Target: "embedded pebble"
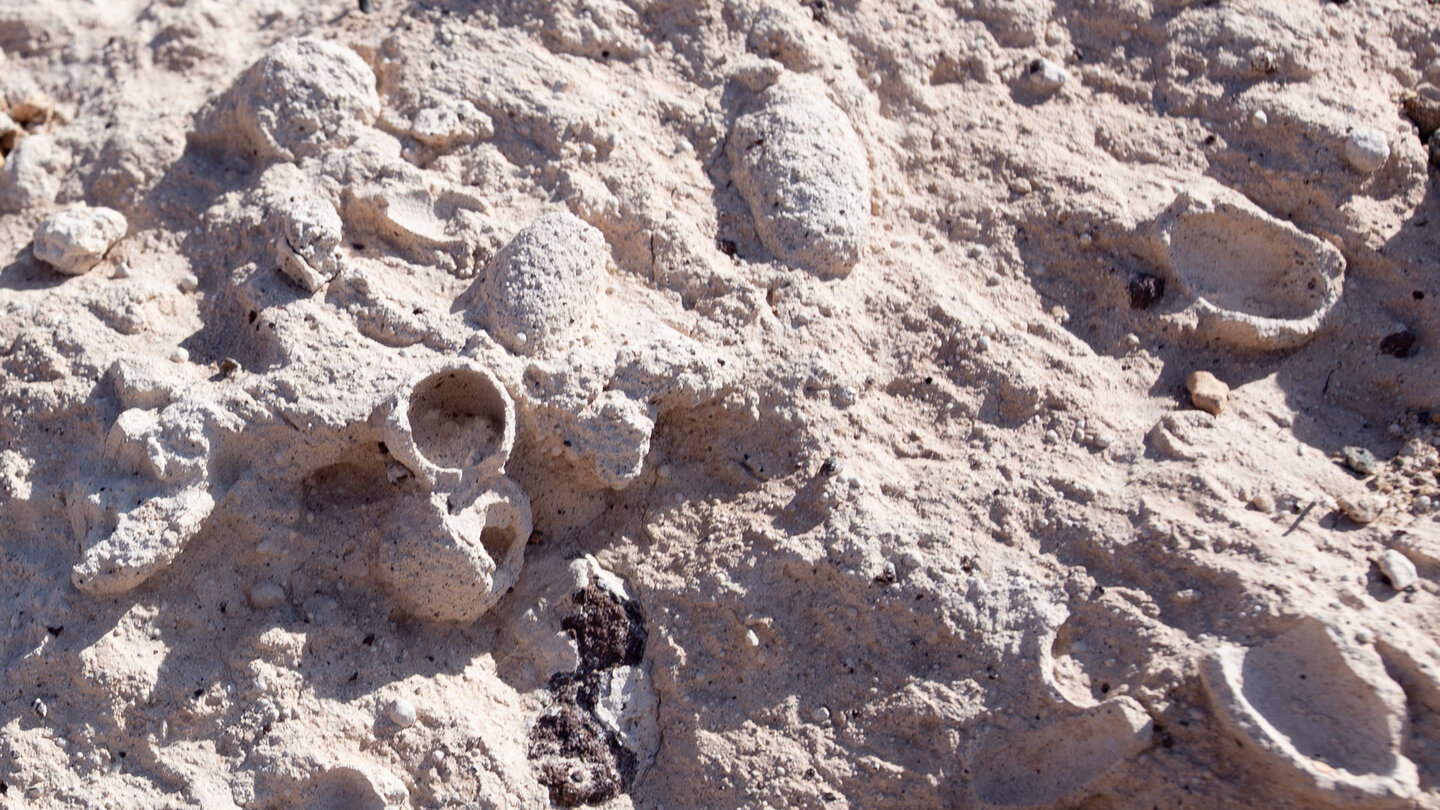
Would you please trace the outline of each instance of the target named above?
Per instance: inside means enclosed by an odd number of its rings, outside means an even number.
[[[1371,451],[1365,448],[1356,446],[1347,446],[1341,449],[1341,457],[1347,468],[1362,476],[1373,476],[1378,471],[1379,463]]]
[[[1191,396],[1192,404],[1197,408],[1218,416],[1224,409],[1228,401],[1229,386],[1209,372],[1201,370],[1190,374],[1185,384]]]
[[[33,252],[36,258],[51,265],[59,272],[70,275],[84,274],[98,264],[115,243],[125,236],[128,226],[126,219],[120,212],[104,207],[91,207],[81,205],[53,214],[42,221],[35,232]]]
[[[1029,64],[1027,70],[1029,80],[1032,85],[1043,92],[1054,92],[1064,85],[1068,79],[1068,72],[1060,65],[1048,59],[1042,57],[1032,60]]]
[[[1374,494],[1368,494],[1353,498],[1342,498],[1338,500],[1339,509],[1345,516],[1359,524],[1368,524],[1374,522],[1384,510],[1386,503],[1384,498]]]
[[[1359,127],[1351,131],[1345,145],[1345,157],[1352,168],[1364,174],[1370,174],[1380,169],[1390,157],[1390,147],[1387,136],[1379,130],[1368,127]]]
[[[412,701],[404,697],[397,697],[388,703],[385,709],[385,714],[390,721],[401,728],[407,728],[413,725],[417,720],[417,713],[416,708]]]
[[[830,710],[824,706],[819,706],[812,713],[812,719],[815,723],[819,724],[827,722],[831,716]]]
[[[1419,579],[1416,567],[1405,555],[1394,549],[1388,549],[1383,553],[1378,561],[1378,565],[1382,574],[1394,589],[1402,591],[1414,585]]]
[[[248,592],[249,600],[253,607],[263,610],[274,607],[282,603],[286,597],[285,590],[278,584],[268,581],[263,581],[253,584]]]
[[[1248,500],[1251,507],[1260,512],[1267,514],[1273,513],[1276,507],[1275,499],[1269,493],[1257,493]]]

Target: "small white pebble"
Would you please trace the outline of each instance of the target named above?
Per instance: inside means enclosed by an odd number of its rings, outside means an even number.
[[[824,706],[819,706],[812,713],[812,718],[815,723],[822,724],[828,721],[831,716],[830,710]]]
[[[1058,432],[1052,429],[1046,431],[1044,435],[1044,439],[1046,443],[1053,444],[1058,442],[1060,438]]]
[[[747,629],[745,636],[746,642],[752,647],[758,647],[760,644],[760,639],[753,629]]]
[[[1187,589],[1178,590],[1175,595],[1176,601],[1183,604],[1192,604],[1198,602],[1202,596],[1201,592],[1195,589]]]
[[[1090,443],[1098,449],[1106,449],[1114,443],[1114,437],[1106,432],[1100,432],[1093,435]]]
[[[1029,80],[1034,87],[1043,92],[1054,92],[1064,85],[1068,78],[1068,74],[1062,66],[1048,59],[1042,57],[1031,61],[1027,68]]]
[[[404,697],[396,697],[385,707],[385,714],[390,721],[401,728],[407,728],[413,725],[417,719],[416,709],[412,701]]]
[[[170,354],[169,359],[176,364],[188,362],[189,358],[188,350],[182,347],[178,347]]]
[[[855,404],[857,400],[858,394],[856,390],[853,386],[847,385],[839,389],[837,398],[838,404],[842,407],[848,407]]]
[[[120,279],[130,278],[133,272],[128,262],[121,261],[113,272],[113,278]]]
[[[1378,563],[1381,572],[1394,589],[1402,591],[1414,585],[1418,580],[1418,573],[1413,563],[1401,553],[1394,549],[1388,549],[1381,556]]]
[[[248,596],[251,603],[255,608],[263,610],[277,606],[285,600],[285,591],[280,585],[269,581],[261,581],[251,586]]]
[[[983,335],[976,341],[976,346],[977,350],[983,352],[988,351],[991,345],[991,341],[989,337]]]
[[[182,290],[188,292],[196,290],[199,284],[199,280],[197,276],[191,273],[187,273],[182,275],[179,281],[179,285]]]
[[[1361,173],[1370,174],[1380,169],[1390,157],[1390,147],[1386,134],[1371,127],[1358,127],[1351,131],[1344,148],[1345,157],[1353,169]]]
[[[46,718],[48,714],[48,707],[42,699],[36,698],[32,704],[32,709],[37,716],[42,719]]]
[[[1252,114],[1251,119],[1255,127],[1260,128],[1265,128],[1268,124],[1268,115],[1262,110],[1257,110]]]

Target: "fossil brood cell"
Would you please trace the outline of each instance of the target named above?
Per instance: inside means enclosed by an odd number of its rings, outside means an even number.
[[[362,129],[374,121],[380,109],[374,73],[356,53],[344,47],[311,37],[301,37],[276,44],[203,113],[198,132],[202,141],[214,141],[263,161],[277,158],[290,161],[321,155],[325,150],[349,144]]]
[[[429,486],[449,490],[467,483],[479,483],[501,475],[515,443],[515,409],[509,394],[491,373],[474,365],[456,364],[418,376],[400,388],[380,409],[381,430],[391,454]]]
[[[845,277],[859,260],[868,238],[871,188],[868,158],[863,143],[846,113],[827,97],[825,87],[809,77],[789,76],[762,93],[757,109],[737,119],[728,139],[728,154],[735,185],[750,207],[761,242],[778,260],[824,277]]]
[[[1416,765],[1401,753],[1406,698],[1373,649],[1337,641],[1337,633],[1315,618],[1304,618],[1289,630],[1264,643],[1250,647],[1225,645],[1203,658],[1200,669],[1206,689],[1228,733],[1279,780],[1327,799],[1338,797],[1360,802],[1412,798],[1419,787]]]
[[[1212,183],[1183,191],[1153,223],[1153,247],[1172,287],[1187,303],[1174,317],[1198,334],[1246,350],[1290,349],[1311,339],[1341,296],[1345,263],[1339,249],[1267,213],[1236,192]]]
[[[602,233],[568,212],[543,215],[518,232],[490,262],[483,276],[467,294],[472,317],[505,347],[518,354],[535,355],[559,343],[572,326],[594,305],[605,270],[607,247]]]
[[[377,412],[386,445],[397,462],[412,471],[422,486],[401,497],[390,513],[378,556],[379,574],[404,609],[421,619],[464,623],[475,620],[498,601],[517,580],[532,523],[529,499],[503,472],[515,440],[514,404],[497,378],[478,366],[453,362],[406,382]]]

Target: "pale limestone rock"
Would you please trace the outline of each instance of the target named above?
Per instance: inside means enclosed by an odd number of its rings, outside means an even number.
[[[78,206],[53,214],[42,221],[35,233],[33,250],[36,258],[49,264],[62,273],[70,275],[84,274],[98,264],[106,254],[127,232],[128,224],[123,214],[110,208]]]
[[[1218,416],[1228,404],[1229,386],[1208,371],[1201,370],[1191,373],[1185,382],[1193,404],[1197,408]]]

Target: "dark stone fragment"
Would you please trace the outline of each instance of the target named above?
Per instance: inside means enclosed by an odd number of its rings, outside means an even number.
[[[1408,329],[1403,329],[1385,336],[1380,342],[1379,349],[1381,353],[1403,359],[1413,355],[1417,341],[1416,334]]]
[[[1374,475],[1378,470],[1378,461],[1371,451],[1365,448],[1356,446],[1346,446],[1341,451],[1341,457],[1347,468],[1361,476],[1367,476]]]
[[[535,765],[539,781],[547,786],[552,801],[563,806],[603,803],[619,795],[633,778],[637,765],[634,754],[623,748],[614,735],[600,724],[593,711],[593,690],[585,686],[584,678],[573,675],[560,675],[550,684],[554,692],[554,702],[542,712],[530,734],[529,757]]]
[[[1131,309],[1142,310],[1148,309],[1164,296],[1166,285],[1165,278],[1147,274],[1140,274],[1131,280],[1128,287]]]
[[[647,633],[638,609],[633,603],[624,603],[608,590],[592,584],[575,595],[578,611],[562,620],[562,628],[574,632],[581,661],[581,671],[607,669],[620,665],[637,665],[643,656]]]

